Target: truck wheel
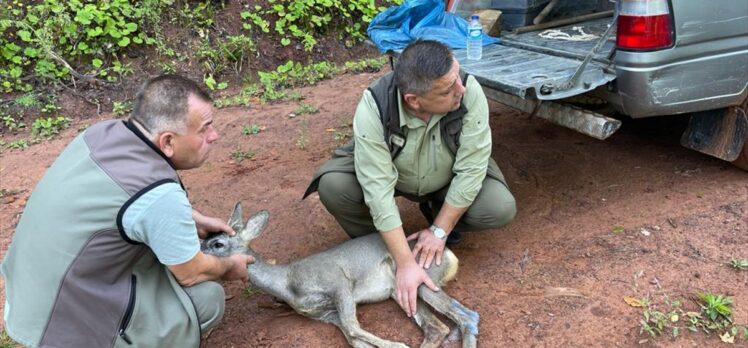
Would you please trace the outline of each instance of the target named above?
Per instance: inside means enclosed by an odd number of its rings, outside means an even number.
[[[741,152],[736,160],[731,163],[741,169],[748,172],[748,139],[744,139],[743,147]],[[728,108],[729,112],[742,112],[743,116],[748,118],[748,97],[746,97],[740,106]],[[739,110],[731,110],[736,107]]]

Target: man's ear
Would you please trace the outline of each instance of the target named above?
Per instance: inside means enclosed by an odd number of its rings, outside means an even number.
[[[171,158],[174,153],[174,147],[173,145],[175,134],[171,132],[167,131],[159,134],[156,139],[156,144],[159,149],[163,152],[166,157]]]
[[[419,99],[417,95],[412,93],[406,93],[403,97],[403,99],[407,105],[411,110],[420,110],[420,103]]]

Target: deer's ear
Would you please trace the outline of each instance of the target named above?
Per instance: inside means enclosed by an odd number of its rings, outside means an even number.
[[[269,212],[266,210],[261,210],[249,219],[246,224],[244,229],[240,233],[240,238],[246,242],[248,242],[254,239],[262,233],[266,227],[269,217]]]
[[[237,202],[234,207],[228,222],[228,224],[235,232],[239,233],[244,229],[244,225],[242,223],[242,212],[241,203]]]

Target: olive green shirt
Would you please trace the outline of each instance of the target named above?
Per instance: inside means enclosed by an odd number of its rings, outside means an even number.
[[[411,195],[423,196],[450,185],[446,198],[446,203],[459,208],[469,207],[479,192],[486,174],[492,146],[491,132],[488,121],[488,103],[479,83],[471,76],[467,80],[463,103],[469,112],[464,116],[457,155],[453,154],[442,140],[438,123],[446,114],[433,115],[427,124],[413,115],[402,106],[402,95],[398,100],[401,127],[406,127],[406,143],[398,156],[393,161],[387,144],[384,140],[384,130],[375,101],[370,91],[366,90],[356,110],[353,122],[355,171],[376,228],[380,231],[388,231],[403,225],[394,196],[395,190]]]

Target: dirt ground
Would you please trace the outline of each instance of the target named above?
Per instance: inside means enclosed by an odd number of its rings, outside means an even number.
[[[630,296],[662,303],[664,296],[685,299],[685,306],[696,309],[689,296],[706,291],[734,296],[734,322],[748,324],[748,272],[739,272],[725,265],[731,257],[748,258],[748,174],[718,160],[679,147],[678,140],[683,124],[656,120],[628,121],[609,141],[598,141],[492,102],[493,156],[506,176],[519,207],[513,223],[499,230],[463,234],[463,242],[452,249],[460,259],[461,270],[456,280],[443,289],[481,315],[479,345],[485,347],[700,347],[721,345],[718,336],[683,331],[676,340],[666,334],[655,339],[640,333],[641,309],[629,306],[622,298]],[[219,110],[214,120],[222,137],[214,147],[208,164],[182,174],[194,206],[204,213],[227,218],[233,203],[243,201],[245,214],[267,208],[271,214],[270,226],[253,246],[264,256],[285,263],[328,248],[348,238],[315,196],[300,200],[311,175],[350,132],[351,117],[362,91],[378,74],[345,75],[301,90],[305,103],[319,107],[319,113],[289,117],[298,107],[298,101]],[[204,338],[204,347],[346,347],[343,335],[333,326],[302,317],[265,294],[247,295],[238,282],[226,283],[228,299],[224,321]],[[4,255],[23,207],[36,182],[68,142],[84,127],[98,119],[77,120],[58,138],[20,150],[3,149],[0,155],[0,189],[5,190],[0,202],[0,251]],[[423,336],[415,324],[391,301],[358,307],[362,327],[381,337],[418,347]],[[406,231],[416,231],[426,225],[415,204],[401,200]],[[254,124],[263,128],[257,135],[243,135],[242,128]],[[255,153],[253,158],[239,161],[232,156],[237,150]],[[459,336],[452,334],[444,347],[459,347]],[[5,142],[15,140],[4,134]]]

